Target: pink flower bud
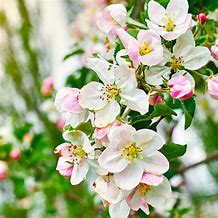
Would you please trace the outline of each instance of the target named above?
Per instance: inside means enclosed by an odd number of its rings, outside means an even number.
[[[68,112],[77,113],[81,113],[83,109],[82,108],[79,104],[78,100],[78,96],[80,92],[80,90],[76,88],[72,88],[66,87],[58,91],[55,98],[55,105],[58,111],[59,110],[61,112]]]
[[[16,149],[12,149],[10,152],[10,158],[14,161],[19,160],[21,156],[21,154],[20,150]]]
[[[8,176],[8,167],[7,162],[3,161],[0,161],[0,180],[5,180]]]
[[[163,102],[163,100],[162,96],[161,96],[158,94],[154,94],[150,96],[149,99],[149,104],[153,106],[162,102]]]
[[[203,25],[207,20],[207,18],[205,14],[204,13],[200,13],[200,14],[196,16],[196,20],[198,21]]]
[[[218,76],[214,77],[208,80],[208,91],[211,97],[214,99],[218,100]]]
[[[49,96],[51,93],[54,87],[54,82],[52,78],[50,77],[48,77],[44,79],[43,84],[41,88],[41,94],[44,96]]]
[[[194,92],[194,88],[192,84],[188,79],[186,76],[178,75],[176,76],[175,76],[171,79],[168,81],[168,85],[170,89],[170,95],[175,99],[185,100],[191,98]]]

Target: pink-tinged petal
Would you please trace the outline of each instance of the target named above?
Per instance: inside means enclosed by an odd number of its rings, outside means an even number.
[[[105,176],[101,177],[99,176],[95,181],[93,184],[93,187],[96,193],[97,192],[100,196],[100,197],[110,203],[114,204],[119,202],[122,198],[122,193],[121,189],[118,188],[115,184],[113,180],[112,176]]]
[[[126,201],[129,206],[132,210],[137,211],[141,206],[142,195],[138,187],[137,187],[133,189],[130,193],[126,199]]]
[[[210,96],[216,100],[218,100],[218,76],[216,76],[208,80],[208,91],[210,95]]]
[[[91,110],[99,110],[106,106],[108,102],[107,101],[105,98],[104,101],[101,97],[103,96],[103,91],[104,85],[98,82],[90,82],[81,89],[79,97],[79,102],[82,107]]]
[[[71,177],[72,172],[74,167],[72,163],[71,165],[70,162],[72,162],[72,160],[68,158],[64,158],[60,157],[57,164],[56,170],[60,172],[59,173],[63,176],[67,178]]]
[[[126,168],[128,164],[128,160],[121,156],[121,152],[117,151],[117,149],[113,147],[107,147],[102,153],[99,157],[98,161],[100,166],[104,169],[108,171],[113,173],[120,172]]]
[[[163,146],[164,142],[163,138],[158,134],[154,131],[149,129],[143,129],[136,131],[136,133],[134,135],[134,141],[138,147],[144,148],[143,149],[143,156],[148,156],[160,149]]]
[[[114,99],[111,99],[109,103],[103,108],[102,109],[95,112],[95,118],[94,123],[96,127],[104,127],[111,123],[115,121],[116,117],[120,114],[120,106],[118,102]]]
[[[170,1],[167,6],[166,11],[172,16],[175,23],[176,24],[183,22],[188,12],[188,1],[186,0],[170,0]]]
[[[88,58],[87,63],[87,64],[92,70],[96,72],[101,81],[105,84],[112,83],[114,82],[114,69],[113,65],[106,61],[106,60],[99,58]]]
[[[111,218],[127,218],[130,212],[130,209],[125,200],[122,201],[116,204],[110,204],[109,209],[109,213]]]
[[[55,98],[55,105],[57,109],[61,112],[66,112],[79,113],[83,110],[78,101],[79,89],[66,87],[58,91]]]
[[[160,175],[166,172],[169,168],[169,163],[165,156],[161,153],[158,151],[157,151],[150,156],[145,156],[142,161],[141,160],[145,172],[150,172],[148,173]]]
[[[160,25],[158,24],[162,24],[162,20],[165,16],[166,12],[165,8],[155,1],[151,0],[150,2],[149,0],[148,7],[148,15],[150,20],[154,23]]]
[[[123,171],[114,174],[114,180],[118,187],[125,190],[130,190],[134,188],[139,184],[143,174],[143,167],[141,163],[141,162],[132,163],[127,166]]]
[[[110,141],[110,145],[108,146],[117,148],[119,147],[121,149],[125,147],[127,145],[133,142],[133,134],[137,131],[130,125],[123,125],[116,128],[112,129],[108,135],[109,141]]]
[[[69,157],[71,154],[72,153],[68,150],[70,150],[72,146],[70,143],[63,143],[59,145],[55,148],[54,153],[60,156]]]
[[[80,164],[78,164],[74,162],[74,169],[73,169],[70,181],[72,185],[76,185],[83,181],[85,179],[89,169],[89,165],[87,161],[84,159],[79,160],[81,161]]]
[[[153,186],[157,186],[160,185],[161,182],[162,184],[163,180],[163,176],[161,175],[156,175],[144,172],[142,178],[140,182],[145,184]]]
[[[163,181],[160,185],[156,186],[150,186],[150,189],[145,196],[144,199],[148,204],[154,207],[159,208],[164,207],[167,201],[170,197],[172,193],[170,184],[168,180],[164,177]]]
[[[150,214],[149,207],[145,200],[142,198],[141,201],[141,205],[140,209],[146,214],[149,215]]]
[[[139,63],[138,57],[139,53],[139,46],[137,40],[125,31],[124,29],[120,28],[116,30],[116,34],[119,38],[127,51],[128,54],[130,58],[133,62],[137,64],[138,63]]]
[[[104,138],[109,132],[112,126],[112,124],[109,124],[108,126],[101,128],[96,128],[94,133],[95,137],[95,138],[100,139]]]

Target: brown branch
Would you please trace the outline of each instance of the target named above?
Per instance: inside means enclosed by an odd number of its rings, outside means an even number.
[[[205,164],[209,162],[214,160],[218,160],[218,152],[214,153],[210,155],[204,159],[191,165],[187,166],[182,166],[178,172],[178,174],[183,174],[187,171],[198,166],[202,164]]]

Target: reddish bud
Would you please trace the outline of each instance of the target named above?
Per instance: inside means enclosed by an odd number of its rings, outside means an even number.
[[[0,180],[5,180],[8,176],[8,167],[7,162],[3,161],[0,160]]]
[[[207,18],[205,14],[204,13],[200,13],[200,14],[196,16],[196,20],[198,21],[203,25],[207,20]]]
[[[21,156],[21,154],[20,150],[16,149],[12,149],[10,153],[10,158],[14,161],[19,160]]]

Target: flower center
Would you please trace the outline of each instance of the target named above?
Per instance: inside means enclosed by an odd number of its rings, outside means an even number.
[[[175,26],[173,20],[170,18],[166,18],[168,19],[164,19],[165,27],[167,32],[169,32],[173,31]]]
[[[103,96],[99,97],[103,100],[105,100],[105,96],[107,101],[108,100],[116,97],[119,96],[120,90],[116,85],[112,84],[108,84],[102,89],[103,93]]]
[[[140,56],[144,56],[144,55],[148,54],[153,50],[150,44],[146,42],[145,42],[141,45],[140,50],[139,52]]]
[[[170,67],[174,72],[182,66],[183,61],[181,57],[176,58],[174,55],[171,59],[171,62],[169,64]]]
[[[144,197],[149,190],[150,190],[150,186],[146,184],[140,183],[139,188],[140,192]]]
[[[72,151],[72,154],[78,157],[85,158],[86,156],[86,152],[81,148],[77,146],[73,146],[76,148]]]
[[[136,146],[136,144],[130,144],[128,145],[124,148],[124,152],[126,156],[126,160],[127,158],[131,163],[132,159],[137,160],[138,156],[140,159],[143,159],[143,156],[139,154],[142,150],[143,152],[143,149]]]

